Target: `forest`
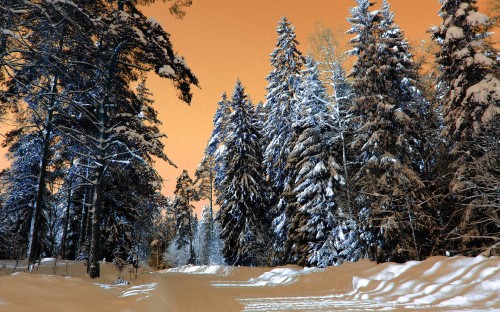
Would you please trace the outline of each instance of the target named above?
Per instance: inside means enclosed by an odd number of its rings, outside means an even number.
[[[0,7],[0,118],[14,124],[1,142],[8,150],[9,167],[0,173],[0,259],[26,259],[31,263],[48,256],[88,262],[88,275],[99,278],[99,261],[144,261],[156,269],[188,264],[221,264],[251,266],[295,265],[325,267],[367,258],[378,262],[420,260],[436,255],[473,255],[500,250],[500,108],[499,53],[492,34],[499,17],[479,12],[475,0],[440,0],[442,24],[429,29],[433,42],[424,52],[412,47],[396,23],[388,1],[354,0],[348,18],[349,49],[343,52],[335,34],[327,29],[316,34],[313,55],[305,56],[300,50],[292,21],[284,17],[278,22],[265,103],[253,103],[239,79],[230,95],[223,94],[213,119],[213,130],[193,179],[185,169],[178,178],[173,198],[161,194],[162,179],[154,168],[157,161],[173,164],[164,150],[155,102],[147,86],[147,73],[152,72],[173,83],[180,99],[189,104],[199,80],[173,48],[169,34],[152,18],[146,18],[139,7],[155,1],[2,0]],[[168,0],[171,15],[182,18],[190,0]],[[200,218],[194,214],[193,202],[207,201]],[[493,13],[500,11],[500,2],[492,0]]]

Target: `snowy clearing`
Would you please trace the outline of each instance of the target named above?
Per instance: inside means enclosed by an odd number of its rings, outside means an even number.
[[[129,273],[122,276],[131,283],[116,285],[117,272],[111,264],[103,264],[103,276],[98,280],[91,280],[83,274],[85,267],[83,263],[73,262],[57,268],[56,275],[49,275],[54,268],[51,262],[41,264],[39,270],[32,273],[20,272],[0,277],[0,311],[116,311],[204,311],[208,312],[231,311],[417,311],[500,311],[500,257],[487,257],[479,256],[474,258],[460,257],[432,257],[424,261],[412,261],[402,264],[389,263],[377,264],[366,260],[323,269],[290,266],[273,268],[259,267],[186,266],[155,272],[141,269],[137,278],[128,279]],[[62,276],[68,272],[74,275]]]

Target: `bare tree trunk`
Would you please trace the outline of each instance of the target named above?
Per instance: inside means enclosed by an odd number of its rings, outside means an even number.
[[[52,137],[52,118],[56,102],[57,84],[60,77],[56,74],[52,79],[49,90],[51,95],[48,102],[47,111],[47,115],[45,121],[43,135],[43,146],[40,165],[39,169],[40,169],[38,180],[36,197],[30,231],[30,235],[28,243],[28,258],[30,264],[40,255],[40,239],[39,235],[42,212],[42,208],[45,195],[45,182],[47,174],[47,167],[48,163],[50,142]],[[62,53],[65,34],[63,30],[58,45],[59,55],[61,51]]]
[[[106,130],[106,117],[105,104],[109,98],[106,97],[99,105],[99,112],[98,116],[99,124],[99,139],[97,147],[98,150],[96,163],[97,165],[97,171],[94,179],[95,183],[94,188],[95,186],[93,201],[90,247],[89,258],[88,273],[91,278],[100,278],[100,273],[99,263],[100,255],[100,243],[101,229],[100,225],[101,221],[102,199],[103,193],[103,178],[105,171],[106,161],[105,163],[107,135]]]
[[[44,201],[46,175],[47,171],[48,158],[52,128],[53,107],[49,107],[48,113],[46,118],[42,152],[37,187],[37,191],[31,223],[30,234],[28,245],[28,257],[29,263],[33,263],[40,255],[40,231],[42,212],[42,208]]]
[[[94,195],[92,219],[92,229],[90,247],[88,273],[91,278],[96,278],[100,277],[99,263],[100,253],[101,217],[102,207],[103,185],[103,180],[107,164],[106,160],[108,144],[108,118],[106,108],[110,101],[112,88],[112,84],[117,66],[118,56],[121,49],[127,44],[126,40],[116,46],[107,67],[107,77],[105,89],[108,94],[99,102],[98,109],[98,125],[99,133],[94,162],[96,163],[97,169],[96,175],[94,179]]]
[[[69,183],[67,201],[65,214],[63,227],[63,231],[61,245],[61,255],[63,259],[66,259],[66,245],[68,228],[70,215],[71,197],[72,179],[70,179]],[[73,165],[73,161],[72,159],[70,167],[71,166]]]
[[[94,201],[92,217],[90,247],[89,258],[88,273],[91,278],[100,278],[100,269],[99,265],[100,253],[100,243],[101,229],[100,225],[101,221],[102,199],[102,194],[101,185],[97,185],[96,190],[94,196]],[[102,180],[102,176],[98,174],[97,178]]]
[[[80,249],[89,242],[88,236],[88,232],[90,227],[90,219],[89,206],[91,205],[93,197],[93,186],[84,186],[84,192],[82,202],[82,213],[79,237],[78,242],[78,250],[82,250]],[[85,179],[89,179],[88,167],[86,170],[86,174]],[[87,195],[90,188],[90,194],[88,197]],[[87,166],[91,163],[89,162]]]
[[[190,204],[189,198],[188,196],[187,204],[189,212],[189,234],[190,252],[190,257],[188,263],[189,264],[195,264],[195,255],[194,251],[193,240],[192,217],[190,209],[189,210]]]

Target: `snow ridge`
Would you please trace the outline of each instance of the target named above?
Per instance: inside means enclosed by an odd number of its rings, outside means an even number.
[[[189,265],[182,266],[173,268],[160,271],[158,273],[177,273],[200,274],[206,274],[226,276],[230,275],[232,271],[232,267],[217,265],[203,265],[199,266]]]
[[[264,273],[258,277],[242,282],[221,283],[217,283],[211,284],[215,287],[251,287],[270,286],[274,286],[290,284],[295,282],[302,275],[322,271],[322,269],[316,268],[305,268],[301,269],[285,268],[277,268],[265,273]]]
[[[265,298],[238,299],[245,307],[244,311],[288,311],[292,310],[309,311],[327,310],[352,311],[375,311],[403,309],[427,310],[444,309],[448,311],[470,309],[476,311],[494,310],[500,306],[500,257],[487,257],[479,256],[474,258],[462,257],[454,257],[450,258],[436,257],[422,262],[412,261],[402,264],[388,263],[380,265],[378,270],[367,277],[353,277],[353,291],[345,294],[335,295],[300,297]]]

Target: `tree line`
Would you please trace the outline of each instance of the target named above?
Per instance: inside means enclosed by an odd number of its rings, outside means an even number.
[[[223,95],[214,117],[214,129],[204,157],[213,160],[213,183],[219,209],[217,219],[220,224],[224,259],[231,265],[276,265],[291,264],[322,267],[365,258],[380,262],[421,260],[434,254],[473,255],[500,246],[499,150],[498,145],[499,131],[500,93],[498,53],[487,39],[493,22],[477,10],[476,1],[441,1],[442,24],[430,30],[435,46],[435,63],[430,65],[415,59],[413,49],[396,23],[388,2],[384,0],[377,10],[369,0],[357,0],[348,17],[351,49],[342,54],[331,31],[324,31],[315,37],[315,57],[304,57],[299,49],[292,23],[284,17],[278,24],[276,46],[270,58],[272,70],[268,76],[266,101],[255,106],[246,94],[241,82],[237,81],[231,98]],[[343,61],[349,55],[353,60],[352,68],[347,73]]]

